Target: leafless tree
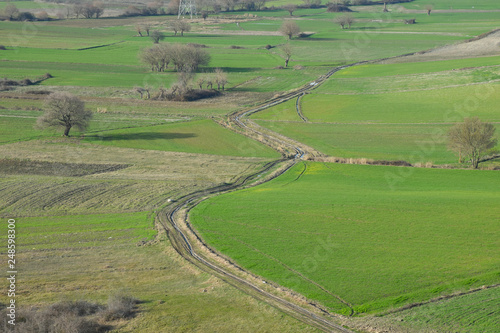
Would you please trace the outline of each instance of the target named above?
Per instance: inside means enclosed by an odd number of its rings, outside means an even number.
[[[199,88],[200,90],[203,89],[203,85],[206,81],[206,78],[202,77],[199,77],[196,82],[196,84]]]
[[[40,128],[56,127],[64,129],[64,136],[68,136],[71,128],[75,127],[82,131],[86,130],[92,117],[92,111],[85,109],[85,104],[78,97],[66,92],[54,92],[47,99],[45,105],[46,112],[37,119],[37,127]]]
[[[187,21],[180,19],[182,20],[173,20],[170,24],[170,26],[174,32],[174,35],[178,35],[176,34],[180,31],[182,37],[185,30],[186,32],[190,31],[191,27],[191,26]]]
[[[151,36],[150,35],[151,24],[147,23],[146,23],[142,25],[144,26],[143,27],[146,32],[147,36]]]
[[[354,21],[354,18],[349,14],[344,14],[346,15],[342,15],[335,17],[333,21],[337,24],[340,25],[342,29],[350,28]]]
[[[453,126],[448,133],[449,141],[449,148],[459,155],[459,162],[470,161],[474,169],[478,168],[481,159],[489,149],[491,149],[496,145],[497,141],[495,137],[495,126],[490,123],[482,122],[477,116],[472,118],[465,118],[463,123],[459,123]]]
[[[177,44],[172,45],[170,50],[171,60],[175,67],[178,72],[193,72],[197,70],[199,66],[208,65],[210,57],[207,51],[201,48],[198,48],[191,45]]]
[[[285,61],[285,67],[288,67],[288,64],[291,58],[292,54],[292,49],[290,44],[288,43],[286,44],[285,44],[280,48],[283,54]]]
[[[85,8],[85,6],[81,4],[75,4],[73,7],[73,11],[76,16],[77,20],[78,19],[80,15],[84,16]]]
[[[224,90],[224,88],[228,81],[227,78],[227,74],[220,68],[216,68],[215,71],[215,81],[219,91],[222,87],[222,90]]]
[[[282,25],[279,30],[284,36],[288,36],[288,39],[290,39],[295,35],[299,34],[300,33],[300,29],[298,25],[294,21],[288,20],[286,20]]]
[[[161,31],[157,30],[153,30],[150,34],[149,36],[153,42],[154,44],[158,44],[159,42],[165,38],[165,37]]]
[[[150,66],[152,71],[162,72],[166,70],[172,58],[172,54],[171,49],[167,44],[155,44],[155,45],[142,51],[140,58],[142,62]]]
[[[427,15],[431,16],[430,15],[433,8],[433,6],[431,5],[426,5],[425,8],[426,12],[427,10]]]
[[[135,27],[137,32],[140,36],[141,37],[143,37],[142,32],[142,26],[139,24],[138,23]]]
[[[191,30],[191,26],[187,21],[181,20],[179,26],[181,33],[181,35],[182,37],[184,32],[189,32]]]
[[[4,15],[10,20],[14,20],[19,15],[19,11],[17,7],[13,4],[7,4],[5,8],[4,9]]]
[[[293,4],[287,4],[282,7],[282,8],[287,11],[288,11],[290,16],[293,16],[293,12],[297,9],[297,5]]]

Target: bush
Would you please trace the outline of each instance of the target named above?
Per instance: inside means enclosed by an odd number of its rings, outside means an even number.
[[[327,12],[350,12],[353,11],[346,6],[346,5],[335,3],[331,3],[327,4]]]
[[[4,45],[0,45],[0,50],[6,50],[6,47]]]
[[[113,295],[108,300],[107,308],[103,315],[106,320],[112,320],[132,317],[134,313],[135,306],[138,301],[130,296],[120,295]]]

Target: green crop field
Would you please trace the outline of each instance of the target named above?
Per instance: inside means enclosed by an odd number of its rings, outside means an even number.
[[[99,133],[85,136],[84,142],[87,142],[118,147],[167,151],[202,153],[218,155],[242,156],[276,158],[280,156],[274,151],[256,142],[227,130],[210,120],[202,120],[200,121],[174,124],[162,125],[151,127],[136,127],[129,129],[99,132]]]
[[[452,124],[466,117],[476,116],[485,121],[500,125],[500,115],[497,110],[500,73],[498,57],[487,57],[453,60],[397,64],[373,64],[350,67],[337,73],[313,92],[300,98],[300,110],[309,122],[305,123],[298,117],[295,105],[290,101],[251,116],[261,125],[305,143],[328,155],[351,158],[365,158],[381,160],[406,160],[413,163],[453,164],[457,159],[447,146],[447,133]]]
[[[499,255],[498,230],[495,217],[497,213],[498,181],[496,172],[476,172],[457,170],[402,169],[394,167],[381,167],[311,163],[300,163],[284,175],[268,183],[255,188],[219,196],[202,203],[192,211],[192,222],[209,243],[244,267],[256,273],[322,302],[336,312],[350,313],[340,299],[350,304],[357,313],[374,312],[437,296],[441,294],[499,281],[498,259]]]

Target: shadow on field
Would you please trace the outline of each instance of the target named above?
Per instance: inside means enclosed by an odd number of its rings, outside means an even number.
[[[221,69],[225,72],[255,72],[262,69],[257,68],[253,68],[237,67],[218,67]],[[215,68],[211,68],[210,70],[215,72]]]
[[[110,134],[99,134],[86,136],[86,139],[90,141],[116,141],[139,140],[155,140],[162,139],[166,140],[192,138],[197,137],[197,135],[193,133],[172,133],[150,132],[141,132],[139,133]]]

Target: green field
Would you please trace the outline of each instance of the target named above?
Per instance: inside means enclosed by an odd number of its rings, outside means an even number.
[[[335,296],[351,304],[357,313],[375,312],[452,292],[499,281],[498,260],[498,229],[495,222],[497,213],[498,181],[496,172],[480,172],[454,170],[402,169],[398,168],[314,163],[300,163],[284,175],[266,184],[250,189],[219,196],[202,203],[192,211],[192,220],[196,228],[209,243],[247,269],[322,302],[334,311],[348,314],[349,310]]]
[[[137,127],[126,129],[111,131],[106,131],[95,134],[86,135],[83,142],[106,145],[117,147],[154,150],[199,153],[219,155],[240,156],[276,158],[280,155],[271,149],[247,138],[223,128],[219,125],[210,120],[202,120],[200,121],[168,124],[151,127]]]
[[[261,125],[311,146],[326,154],[338,157],[384,160],[404,160],[415,163],[454,164],[457,157],[447,148],[447,133],[450,127],[464,118],[477,116],[481,119],[499,125],[500,115],[497,110],[500,73],[498,56],[452,60],[397,64],[373,64],[354,66],[340,71],[314,91],[300,98],[300,110],[309,122],[304,123],[298,116],[294,100],[253,115],[254,119]]]
[[[133,213],[16,218],[16,232],[18,239],[17,258],[19,275],[16,305],[23,307],[35,304],[43,304],[65,300],[90,300],[104,304],[109,295],[124,293],[141,300],[139,312],[126,326],[124,321],[110,323],[115,330],[120,332],[160,330],[164,332],[195,331],[200,329],[216,331],[223,327],[229,331],[238,331],[242,327],[254,331],[313,332],[316,331],[290,318],[282,318],[281,313],[256,301],[207,274],[185,266],[175,254],[163,234],[155,240],[154,217],[148,212]]]

